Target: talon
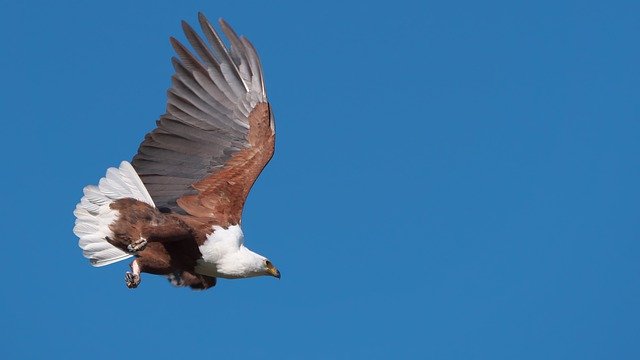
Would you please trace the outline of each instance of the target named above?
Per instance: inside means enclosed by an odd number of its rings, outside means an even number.
[[[131,272],[126,272],[125,274],[125,278],[126,286],[131,289],[131,288],[135,288],[139,285],[141,280],[139,275]]]
[[[128,251],[134,253],[142,251],[146,247],[147,243],[148,243],[146,239],[142,238],[140,238],[140,239],[128,245],[127,248]]]

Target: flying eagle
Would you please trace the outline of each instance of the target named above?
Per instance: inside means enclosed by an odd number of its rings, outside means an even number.
[[[198,17],[206,42],[185,21],[181,22],[184,32],[196,55],[173,37],[169,39],[178,56],[171,59],[175,71],[168,94],[166,112],[157,122],[157,127],[146,135],[131,163],[123,161],[118,168],[110,168],[97,186],[87,186],[74,212],[76,219],[74,230],[85,257],[96,267],[107,265],[132,257],[131,270],[125,274],[126,287],[135,288],[141,283],[141,272],[167,276],[172,284],[204,290],[214,286],[217,278],[244,278],[265,275],[280,278],[280,273],[268,259],[244,246],[241,218],[244,203],[253,184],[274,153],[275,135],[274,118],[266,96],[262,69],[256,50],[246,38],[240,36],[221,18],[220,26],[231,46],[226,46],[217,32],[202,13]]]

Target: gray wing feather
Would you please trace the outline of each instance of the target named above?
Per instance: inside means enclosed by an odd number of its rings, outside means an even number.
[[[182,21],[182,25],[183,31],[189,42],[202,60],[204,61],[207,67],[212,67],[219,68],[219,64],[211,52],[208,47],[197,33],[186,21]]]
[[[246,49],[238,36],[235,32],[225,21],[221,19],[220,24],[223,31],[232,44],[231,51],[231,56],[234,60],[234,64],[235,63],[239,64],[238,69],[239,73],[244,85],[246,86],[246,81],[250,79],[251,73],[250,75],[248,66],[249,62],[246,56],[247,49]]]
[[[220,64],[226,64],[231,66],[235,70],[231,73],[235,78],[236,81],[242,82],[237,67],[236,63],[232,60],[226,47],[218,34],[213,27],[202,13],[198,13],[198,19],[201,25],[203,32],[217,53],[220,57]],[[221,26],[224,21],[220,19]]]
[[[178,56],[171,59],[175,70],[170,88],[167,93],[167,111],[157,122],[157,128],[146,136],[132,162],[135,168],[157,206],[168,208],[176,212],[183,213],[176,203],[178,198],[194,192],[192,185],[223,166],[233,154],[247,146],[248,114],[257,103],[266,100],[261,65],[255,48],[246,38],[238,36],[228,24],[221,19],[220,24],[232,47],[228,49],[216,31],[203,14],[199,14],[198,18],[207,42],[186,22],[181,23],[185,35],[194,52],[174,38],[169,39]]]
[[[190,71],[204,72],[206,68],[199,62],[197,58],[193,56],[189,50],[181,43],[173,37],[170,37],[170,42],[184,67]]]

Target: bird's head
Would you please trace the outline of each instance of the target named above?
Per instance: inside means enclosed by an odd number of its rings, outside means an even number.
[[[264,262],[264,267],[265,275],[269,275],[277,278],[280,279],[281,275],[279,271],[269,260],[265,259]]]

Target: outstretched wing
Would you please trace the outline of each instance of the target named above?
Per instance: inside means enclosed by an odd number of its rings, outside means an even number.
[[[220,20],[221,28],[231,44],[230,48],[226,47],[217,32],[201,12],[199,20],[206,42],[183,20],[182,26],[186,36],[197,56],[175,39],[170,39],[178,57],[171,60],[175,69],[168,95],[167,111],[157,122],[157,128],[146,136],[132,162],[135,168],[158,208],[167,208],[175,212],[201,217],[210,217],[222,225],[239,223],[245,199],[252,185],[273,154],[275,132],[273,118],[267,101],[260,61],[254,47],[246,38],[238,36],[224,20]]]

